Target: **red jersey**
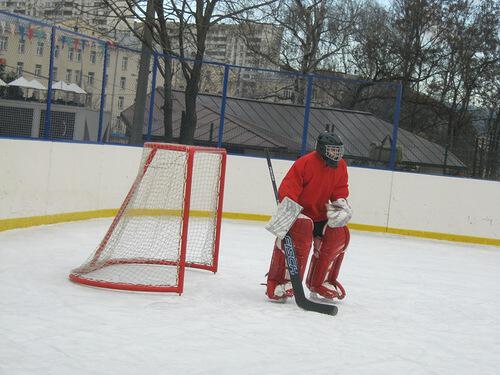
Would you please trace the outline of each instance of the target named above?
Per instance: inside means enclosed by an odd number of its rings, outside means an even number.
[[[280,202],[286,195],[304,208],[302,212],[314,221],[318,221],[327,220],[325,204],[329,201],[334,201],[341,198],[347,198],[349,194],[347,166],[343,159],[340,160],[337,168],[329,167],[317,152],[313,151],[297,159],[292,166],[281,183],[279,189],[279,198]]]

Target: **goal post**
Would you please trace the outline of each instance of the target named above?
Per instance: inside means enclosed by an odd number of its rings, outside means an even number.
[[[69,278],[74,282],[98,287],[136,291],[183,293],[185,267],[191,267],[216,272],[218,267],[219,247],[226,160],[226,151],[220,148],[154,143],[145,143],[138,173],[118,212],[98,247],[83,265],[71,271]]]

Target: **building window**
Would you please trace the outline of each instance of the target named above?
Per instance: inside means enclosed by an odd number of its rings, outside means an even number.
[[[57,67],[53,67],[53,75],[52,79],[55,80],[57,80],[57,75],[58,71]]]
[[[36,54],[39,56],[43,56],[44,46],[44,42],[38,41],[37,45]]]
[[[18,54],[24,54],[25,52],[25,40],[21,40],[20,38],[18,45]]]
[[[123,110],[124,106],[124,97],[122,96],[121,95],[118,99],[118,108],[119,110]]]
[[[128,57],[123,57],[122,60],[122,71],[127,71],[128,67]]]
[[[94,84],[95,73],[93,72],[89,72],[88,75],[88,84],[89,86],[93,86]]]
[[[8,37],[3,36],[1,37],[0,38],[0,50],[4,51],[7,50],[8,44]]]
[[[75,70],[75,81],[79,86],[81,83],[81,79],[80,72],[79,70]]]
[[[16,72],[17,76],[22,76],[23,72],[24,63],[23,62],[19,62],[17,63]]]
[[[69,83],[71,83],[72,77],[72,71],[71,69],[67,69],[66,72],[66,81]]]
[[[42,73],[42,65],[35,65],[35,69],[34,73],[35,77],[41,77]]]
[[[97,54],[95,50],[91,50],[93,51],[90,51],[90,62],[93,64],[97,63],[96,62],[96,58]]]
[[[79,48],[76,52],[76,58],[77,62],[81,62],[82,50],[80,49]]]
[[[120,77],[120,87],[121,89],[125,89],[126,83],[126,77]]]
[[[68,59],[69,61],[73,61],[74,53],[74,52],[73,48],[68,48]]]
[[[55,48],[54,52],[55,58],[58,58],[59,57],[59,53],[60,51],[59,46],[55,46]]]

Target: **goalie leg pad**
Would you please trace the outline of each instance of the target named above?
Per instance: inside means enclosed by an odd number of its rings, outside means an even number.
[[[316,237],[315,240],[314,252],[311,260],[311,264],[306,281],[306,284],[311,291],[317,293],[326,298],[337,298],[341,299],[345,297],[345,290],[337,280],[344,254],[349,243],[350,235],[347,227],[332,228],[325,225],[324,237]]]
[[[293,296],[293,292],[288,273],[286,268],[284,252],[282,248],[282,240],[277,239],[273,250],[273,254],[267,278],[267,284],[266,295],[273,300],[279,300],[284,298]],[[289,231],[294,247],[301,277],[302,278],[304,274],[312,242],[312,237],[313,223],[311,219],[301,214]]]
[[[289,281],[286,276],[287,272],[286,271],[285,259],[284,252],[277,246],[281,244],[281,240],[277,239],[273,250],[273,254],[271,260],[269,271],[267,275],[266,291],[266,295],[273,300],[279,300],[286,297],[286,292],[283,292],[281,285],[286,285]]]
[[[285,262],[285,258],[283,250],[278,247],[281,240],[277,240],[273,250],[273,254],[271,260],[271,262],[268,274],[268,280],[275,280],[279,284],[285,283],[287,280],[285,276],[286,270]]]
[[[313,227],[314,227],[312,219],[306,216],[301,214],[290,229],[289,233],[292,239],[299,268],[300,277],[303,278],[312,244],[313,240]]]

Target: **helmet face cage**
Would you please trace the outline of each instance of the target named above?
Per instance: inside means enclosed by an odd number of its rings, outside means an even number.
[[[325,156],[329,159],[333,161],[338,163],[342,158],[344,154],[344,146],[342,145],[326,145],[325,148]]]
[[[331,133],[322,133],[318,137],[316,149],[320,156],[325,161],[327,165],[333,168],[337,167],[339,162],[342,158],[344,154],[344,149],[343,142],[337,134]]]

